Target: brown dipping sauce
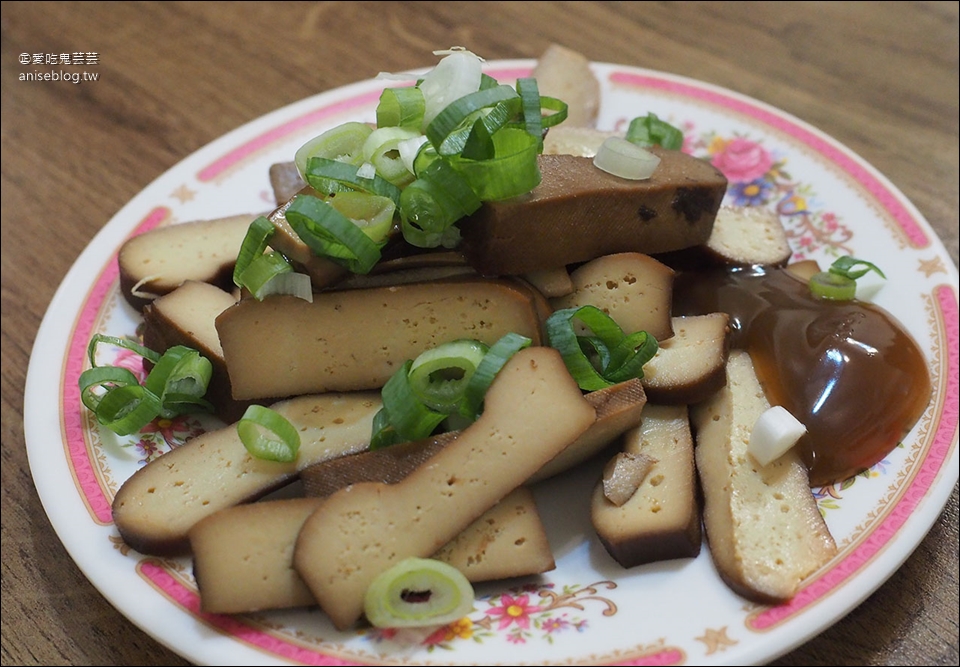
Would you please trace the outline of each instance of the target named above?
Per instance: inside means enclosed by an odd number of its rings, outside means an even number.
[[[915,423],[929,403],[932,388],[926,361],[916,342],[889,313],[874,305],[854,300],[841,302],[815,298],[806,283],[783,269],[729,268],[677,273],[674,285],[674,315],[697,315],[723,311],[730,315],[731,345],[749,352],[770,404],[783,406],[808,428],[796,446],[809,470],[811,487],[838,483],[877,463],[892,450]]]

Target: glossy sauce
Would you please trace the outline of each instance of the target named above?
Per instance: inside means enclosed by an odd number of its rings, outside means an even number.
[[[822,486],[839,482],[881,461],[913,426],[929,403],[932,388],[927,364],[916,342],[890,314],[874,305],[858,301],[837,302],[813,297],[806,283],[782,269],[728,269],[677,274],[674,286],[674,316],[725,312],[730,315],[731,345],[749,352],[770,404],[783,406],[807,427],[807,433],[796,445],[810,472],[810,486]]]

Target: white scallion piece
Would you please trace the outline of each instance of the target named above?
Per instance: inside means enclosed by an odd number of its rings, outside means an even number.
[[[765,466],[777,459],[792,447],[806,432],[806,427],[782,406],[773,406],[765,411],[756,421],[752,430],[748,447],[748,451],[758,463]]]
[[[594,159],[594,165],[604,171],[621,178],[632,180],[644,180],[650,178],[660,163],[660,158],[649,151],[621,137],[615,137],[606,138],[598,149]]]

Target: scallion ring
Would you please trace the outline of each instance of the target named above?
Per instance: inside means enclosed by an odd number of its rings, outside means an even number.
[[[362,162],[362,146],[373,129],[370,125],[360,122],[347,122],[330,129],[303,144],[295,153],[294,161],[301,176],[306,180],[307,169],[310,158],[319,157],[346,163],[356,166]]]
[[[248,407],[242,417],[237,423],[237,432],[244,446],[251,455],[260,459],[286,463],[296,460],[300,445],[300,435],[296,428],[281,414],[269,408],[255,404]]]
[[[391,424],[402,441],[422,439],[430,435],[447,415],[430,408],[419,399],[410,385],[409,376],[412,360],[408,360],[387,381],[381,391],[383,403]]]
[[[286,218],[300,238],[308,245],[315,254],[326,257],[355,273],[364,274],[369,272],[380,259],[380,247],[354,223],[328,203],[310,195],[297,195],[286,211]]]
[[[270,237],[275,233],[276,229],[272,222],[263,216],[258,216],[249,226],[242,243],[234,266],[233,281],[237,287],[244,287],[241,278],[243,273],[256,258],[261,257],[268,246]]]
[[[431,409],[448,414],[457,411],[465,393],[468,384],[487,351],[487,346],[481,342],[470,339],[461,339],[447,342],[425,351],[416,357],[411,364],[408,381],[415,396]]]
[[[485,395],[496,376],[508,360],[519,350],[529,347],[532,343],[530,338],[514,333],[508,333],[502,337],[489,348],[477,367],[466,386],[459,411],[462,416],[472,421],[477,419],[482,410]]]
[[[425,108],[425,103],[422,90],[414,86],[407,87],[387,88],[382,92],[376,111],[377,126],[381,128],[388,127],[398,127],[414,129],[419,133],[423,123]]]

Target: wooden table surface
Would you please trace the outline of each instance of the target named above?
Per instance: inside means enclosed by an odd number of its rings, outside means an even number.
[[[688,76],[746,94],[801,118],[853,149],[901,189],[937,231],[957,264],[958,239],[958,2],[833,3],[829,2],[535,2],[103,3],[3,2],[2,17],[2,664],[183,665],[185,660],[150,638],[111,606],[76,568],[45,516],[28,468],[23,429],[24,384],[33,340],[53,294],[74,260],[101,227],[134,195],[178,161],[222,134],[283,105],[375,74],[431,65],[433,49],[462,44],[489,59],[538,57],[551,42],[562,43],[594,60],[640,66]],[[776,660],[777,665],[958,665],[958,496],[955,488],[946,508],[910,559],[876,592],[833,627]],[[21,54],[93,52],[96,62],[68,69],[99,74],[98,80],[78,83],[20,81],[22,71],[57,67],[21,64]]]

